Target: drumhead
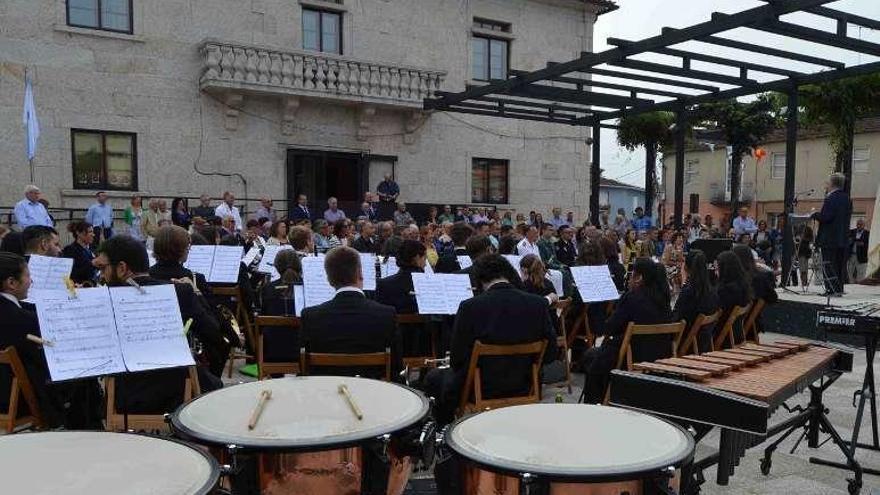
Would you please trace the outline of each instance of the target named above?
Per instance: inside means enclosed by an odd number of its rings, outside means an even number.
[[[38,495],[89,495],[123,493],[130,495],[201,495],[210,493],[219,481],[219,469],[216,461],[206,454],[181,442],[134,434],[103,432],[70,431],[33,433],[0,436],[0,480],[4,493]]]
[[[296,450],[325,450],[332,447],[355,444],[386,434],[401,431],[421,421],[428,413],[428,402],[423,395],[401,385],[375,380],[334,376],[310,376],[281,378],[238,385],[215,391],[197,398],[182,406],[172,415],[172,428],[178,433],[197,442],[212,445],[225,445],[234,444],[242,448]],[[248,430],[248,423],[263,390],[271,390],[272,394],[253,430]],[[339,384],[345,384],[363,413],[363,420],[358,420],[344,397],[338,390]]]
[[[588,481],[634,479],[643,474],[652,474],[671,466],[677,467],[693,456],[695,446],[693,438],[682,428],[648,415],[618,408],[575,404],[535,404],[505,408],[481,413],[458,421],[450,430],[446,437],[447,445],[463,457],[485,467],[509,473],[528,473],[556,478],[577,479]]]

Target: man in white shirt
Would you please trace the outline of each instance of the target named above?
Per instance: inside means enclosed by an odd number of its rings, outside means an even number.
[[[343,210],[338,209],[338,203],[336,197],[330,197],[328,200],[328,209],[324,212],[323,216],[326,221],[331,225],[335,223],[340,220],[346,219],[346,216]]]
[[[534,254],[540,258],[540,250],[537,244],[537,241],[539,236],[538,229],[534,226],[530,226],[527,231],[525,236],[517,245],[517,254],[521,256],[525,256],[530,254]]]
[[[742,207],[739,211],[739,216],[734,219],[732,224],[734,231],[735,239],[739,239],[740,235],[747,234],[754,236],[758,229],[754,219],[748,216],[748,208]]]
[[[24,190],[25,198],[16,204],[14,210],[15,217],[18,224],[22,230],[33,225],[52,227],[53,223],[45,207],[39,202],[41,191],[36,185],[27,185]]]
[[[240,233],[243,229],[242,219],[238,208],[234,206],[235,197],[231,192],[227,191],[223,193],[223,202],[215,208],[215,216],[216,216],[222,219],[229,217],[233,218],[236,232]]]

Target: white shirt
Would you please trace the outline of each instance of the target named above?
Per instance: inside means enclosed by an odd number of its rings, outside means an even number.
[[[21,305],[18,299],[14,296],[10,294],[4,292],[0,292],[0,296],[1,296],[12,302],[21,309]]]
[[[335,295],[339,295],[340,293],[347,292],[356,292],[362,294],[360,295],[364,295],[364,294],[363,290],[357,287],[351,286],[346,286],[340,288],[336,290]]]
[[[217,206],[215,210],[215,215],[220,218],[223,219],[227,217],[233,217],[235,224],[235,229],[240,232],[243,230],[243,226],[241,216],[238,208],[234,206],[230,207],[224,202]]]
[[[537,244],[529,242],[528,238],[523,238],[517,245],[517,254],[521,256],[527,256],[525,255],[533,254],[540,257],[540,252]]]

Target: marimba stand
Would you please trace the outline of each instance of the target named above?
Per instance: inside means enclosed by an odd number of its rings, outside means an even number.
[[[866,368],[862,388],[853,394],[853,405],[856,406],[856,398],[858,397],[857,412],[853,429],[851,440],[843,442],[850,448],[848,458],[854,458],[857,447],[880,452],[880,435],[878,435],[878,424],[876,395],[873,366],[878,344],[878,333],[865,333]],[[870,401],[870,408],[873,442],[869,444],[858,443],[866,401]],[[847,464],[811,457],[810,462],[816,464],[830,466],[845,469],[852,469],[850,464]],[[880,475],[880,469],[872,468],[860,468],[861,472],[874,475]],[[858,479],[858,471],[856,474]]]

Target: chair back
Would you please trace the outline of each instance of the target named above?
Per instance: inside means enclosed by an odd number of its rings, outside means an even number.
[[[300,374],[300,365],[298,352],[300,348],[298,335],[301,324],[299,318],[292,316],[256,316],[254,324],[257,343],[256,351],[257,356],[258,374],[257,378],[261,380],[274,374]],[[271,341],[268,347],[266,340]],[[268,354],[267,347],[271,350]]]
[[[641,325],[630,322],[626,330],[621,344],[615,369],[632,370],[633,360],[632,349],[633,339],[642,336],[655,336],[668,335],[671,341],[670,346],[670,357],[677,357],[677,351],[682,334],[686,326],[686,322],[683,320],[678,322],[665,324],[651,324]]]
[[[477,340],[474,344],[458,410],[460,414],[517,405],[537,403],[541,401],[540,371],[544,353],[546,349],[546,341],[520,344],[503,344],[499,345],[485,344]],[[483,383],[480,368],[480,360],[484,357],[500,357],[503,356],[509,357],[516,356],[531,357],[531,368],[529,390],[525,395],[487,399],[483,399]],[[475,399],[470,402],[471,395]]]
[[[12,433],[18,428],[28,424],[37,429],[42,429],[44,423],[34,390],[24,367],[14,347],[10,346],[0,351],[0,367],[8,367],[11,373],[10,393],[8,399],[8,406],[6,411],[0,411],[0,423],[7,433]],[[19,409],[23,398],[28,410],[28,414],[22,414]]]
[[[235,302],[235,309],[234,313],[235,319],[238,324],[244,331],[246,342],[246,347],[255,345],[255,338],[253,326],[253,316],[250,311],[246,306],[244,302],[242,290],[239,286],[212,286],[211,290],[214,297],[225,297]]]
[[[714,342],[714,349],[723,349],[726,341],[729,349],[737,346],[733,328],[736,322],[750,311],[752,304],[749,304],[745,306],[735,306],[731,309],[729,314],[724,322],[721,330],[716,336]]]
[[[752,342],[760,345],[758,333],[757,322],[766,306],[766,303],[764,299],[759,298],[754,301],[751,311],[750,311],[743,324],[743,330],[744,340],[747,342]]]
[[[722,314],[720,309],[710,315],[698,314],[690,328],[681,342],[678,349],[678,356],[691,354],[700,355],[699,340],[699,334],[708,327],[716,325]],[[714,343],[710,341],[710,345]]]
[[[351,368],[384,367],[384,373],[383,380],[387,381],[391,381],[391,351],[390,347],[386,347],[384,352],[368,353],[323,353],[309,352],[304,347],[300,349],[300,373],[303,375],[309,375],[311,367],[336,368]]]
[[[126,431],[171,432],[165,418],[165,414],[125,414],[117,411],[116,402],[116,379],[112,376],[105,377],[106,412],[105,431]],[[200,395],[201,391],[196,366],[188,366],[181,403],[186,402]]]
[[[401,337],[406,340],[410,332],[419,332],[430,331],[430,349],[420,349],[424,354],[403,357],[403,365],[411,369],[418,369],[436,366],[437,350],[437,342],[438,338],[435,325],[432,325],[428,328],[430,321],[427,317],[413,313],[408,314],[396,314],[396,321],[397,327],[401,333]]]
[[[557,338],[557,345],[563,350],[563,362],[565,366],[565,383],[568,389],[568,393],[572,393],[571,362],[571,354],[568,343],[568,335],[566,327],[566,321],[572,306],[573,300],[570,298],[563,298],[557,300],[554,306],[558,320],[558,326],[559,334]]]

